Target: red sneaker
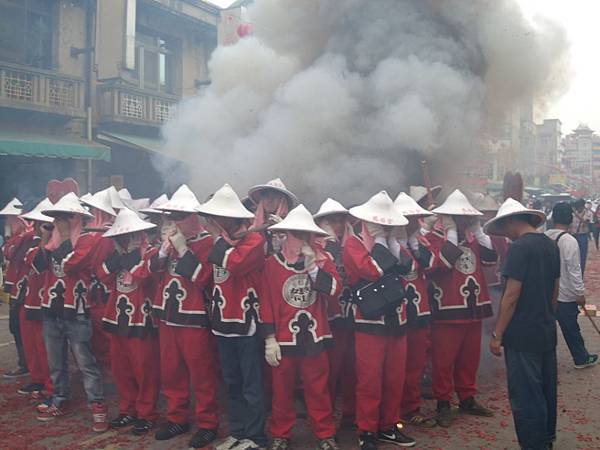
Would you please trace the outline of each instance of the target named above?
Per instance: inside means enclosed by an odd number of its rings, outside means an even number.
[[[48,406],[41,412],[38,406],[38,414],[37,418],[39,421],[46,422],[51,421],[66,414],[66,411],[64,407],[58,407],[53,404]]]
[[[92,431],[100,433],[109,430],[108,413],[107,407],[105,404],[97,402],[92,403],[93,423]]]

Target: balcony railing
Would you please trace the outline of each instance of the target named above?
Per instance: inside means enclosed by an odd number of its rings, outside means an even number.
[[[1,62],[0,67],[0,107],[6,107],[33,110],[75,117],[85,117],[85,112],[83,104],[84,92],[84,82],[82,78],[64,75],[51,71],[44,70]]]
[[[174,108],[179,98],[176,96],[152,91],[148,91],[125,85],[119,84],[103,85],[99,87],[100,120],[103,122],[117,122],[159,126],[170,118],[174,112]]]

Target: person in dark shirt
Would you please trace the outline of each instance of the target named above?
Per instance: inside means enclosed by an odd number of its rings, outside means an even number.
[[[521,448],[534,450],[551,448],[556,437],[557,393],[557,368],[556,349],[557,339],[555,309],[558,293],[560,273],[560,255],[557,247],[551,239],[535,230],[545,222],[545,213],[535,210],[529,210],[513,199],[508,199],[501,207],[496,217],[488,222],[484,228],[487,234],[508,237],[513,241],[509,249],[503,273],[505,284],[500,310],[490,346],[491,353],[501,357],[501,345],[504,349],[509,396],[517,435]]]

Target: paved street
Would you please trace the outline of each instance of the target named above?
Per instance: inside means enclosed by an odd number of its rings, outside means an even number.
[[[142,438],[133,437],[126,432],[110,431],[99,436],[90,431],[91,414],[85,407],[79,374],[74,371],[74,396],[77,409],[69,417],[50,423],[44,424],[36,421],[32,403],[15,393],[19,383],[26,381],[0,381],[0,449],[26,449],[31,450],[54,449],[68,450],[85,449],[185,449],[190,435],[165,443],[157,443],[152,437]],[[430,431],[408,430],[418,441],[418,449],[518,449],[506,394],[505,373],[502,360],[492,357],[487,350],[487,338],[485,338],[479,379],[481,400],[496,411],[496,418],[459,417],[451,429],[436,428]],[[597,408],[600,403],[600,366],[582,371],[575,370],[563,340],[559,334],[559,412],[557,449],[600,449],[600,413]],[[14,367],[15,353],[8,330],[7,305],[1,305],[0,310],[0,372]],[[591,249],[587,278],[588,301],[600,306],[600,254]],[[314,448],[316,441],[311,437],[306,419],[298,420],[292,448],[300,450]],[[588,347],[593,352],[600,352],[600,337],[596,334],[586,318],[581,317],[580,321]],[[341,448],[347,450],[356,449],[353,431],[341,431],[340,436]],[[111,413],[116,413],[115,392],[114,385],[107,379]],[[221,435],[225,436],[227,432],[226,425],[221,427]],[[381,450],[386,450],[397,447],[380,446]],[[428,407],[433,409],[433,401],[428,401]]]

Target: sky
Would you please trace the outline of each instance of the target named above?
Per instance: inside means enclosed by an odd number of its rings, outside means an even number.
[[[563,96],[549,105],[548,111],[540,113],[536,120],[540,121],[546,118],[559,118],[563,124],[563,133],[567,134],[581,123],[586,123],[592,128],[600,132],[600,54],[598,44],[600,40],[600,27],[597,22],[600,17],[600,0],[516,0],[520,5],[524,13],[528,18],[533,19],[538,15],[552,19],[563,25],[567,32],[571,45],[571,66],[572,76],[569,87]],[[228,6],[234,0],[210,0],[215,4],[222,7]]]

